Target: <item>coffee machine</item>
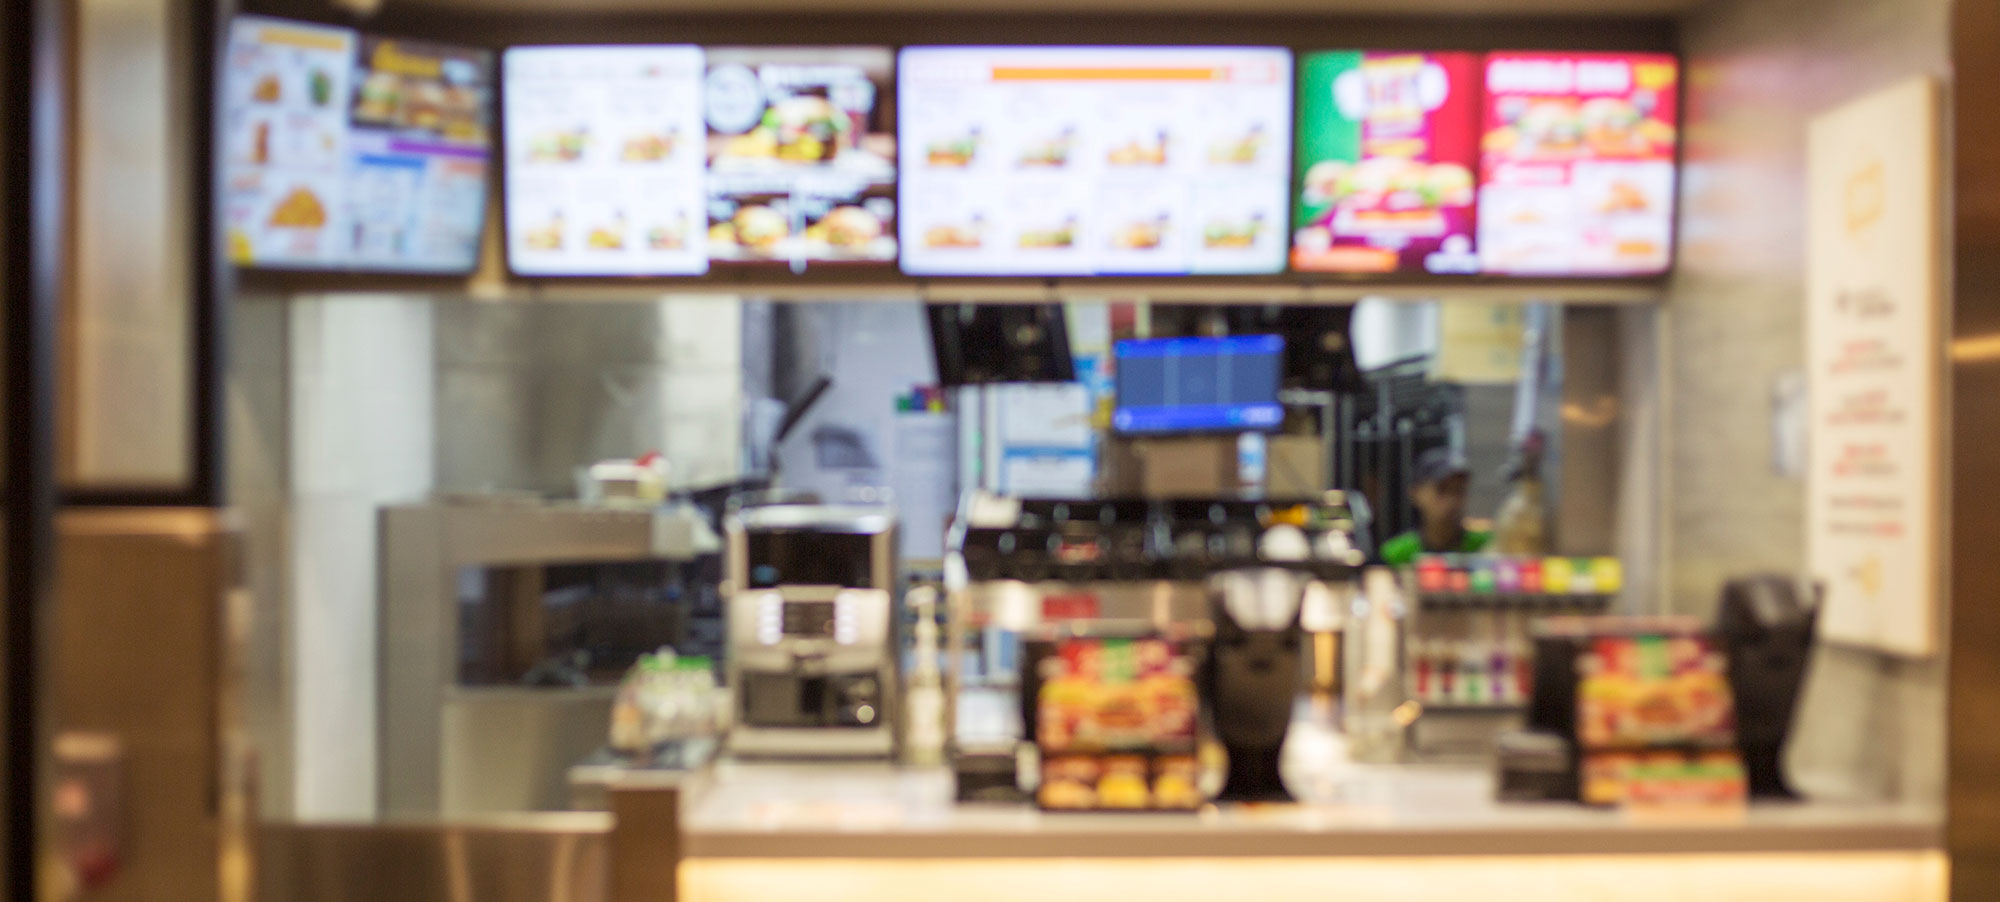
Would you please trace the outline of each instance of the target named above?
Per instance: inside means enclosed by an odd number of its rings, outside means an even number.
[[[1807,672],[1824,593],[1823,584],[1811,585],[1809,601],[1796,582],[1783,574],[1759,574],[1730,580],[1724,587],[1714,628],[1727,653],[1729,678],[1737,716],[1736,742],[1745,767],[1749,793],[1754,797],[1793,798],[1798,796],[1785,777],[1782,761],[1800,690]]]
[[[1305,636],[1301,623],[1305,595],[1315,573],[1299,564],[1308,559],[1308,540],[1296,527],[1280,525],[1267,530],[1258,550],[1264,565],[1227,570],[1210,578],[1214,633],[1200,681],[1211,706],[1215,732],[1228,753],[1228,773],[1217,801],[1288,801],[1292,798],[1281,779],[1279,763],[1299,686]]]
[[[896,750],[899,675],[895,636],[896,527],[892,515],[881,509],[797,504],[745,508],[731,517],[727,525],[728,679],[734,694],[733,721],[725,747],[738,756],[805,757],[890,757]]]

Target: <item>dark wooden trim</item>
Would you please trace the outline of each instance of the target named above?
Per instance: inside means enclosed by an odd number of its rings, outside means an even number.
[[[2000,465],[1996,465],[1993,443],[2000,430],[2000,360],[1988,355],[1952,355],[1947,401],[1948,465],[1946,513],[1949,542],[1947,841],[1950,858],[1951,899],[1978,902],[2000,898],[2000,604],[2000,559],[1992,545],[2000,530]],[[1952,164],[1950,237],[1953,243],[1950,328],[1953,346],[1968,339],[1990,342],[2000,335],[2000,109],[1990,99],[2000,87],[2000,57],[1992,49],[2000,39],[2000,4],[1989,2],[1952,3],[1952,58],[1955,80],[1947,107]]]
[[[53,561],[55,394],[57,323],[69,260],[69,138],[72,5],[61,0],[4,0],[7,46],[0,108],[6,117],[0,143],[7,165],[1,166],[0,233],[4,233],[4,307],[0,307],[0,368],[4,436],[0,435],[0,550],[4,557],[4,664],[6,668],[4,733],[6,832],[3,897],[11,899],[35,899],[40,757],[44,743],[43,638],[50,625],[50,583]]]
[[[194,265],[190,267],[191,388],[190,475],[186,501],[193,506],[222,507],[226,502],[226,420],[224,395],[227,371],[228,300],[235,294],[233,269],[222,255],[216,214],[219,209],[219,167],[215,148],[222,146],[222,131],[217,117],[223,29],[234,4],[231,0],[189,0],[178,39],[185,41],[190,64],[185,85],[190,94],[190,135],[194,143],[189,152],[188,252]]]

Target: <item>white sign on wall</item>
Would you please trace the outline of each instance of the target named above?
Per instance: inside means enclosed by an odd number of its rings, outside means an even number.
[[[1809,569],[1828,591],[1821,626],[1827,639],[1918,657],[1936,653],[1942,565],[1938,536],[1943,284],[1940,247],[1939,90],[1928,76],[1874,93],[1814,119],[1808,134],[1807,358],[1810,399],[1806,521]]]

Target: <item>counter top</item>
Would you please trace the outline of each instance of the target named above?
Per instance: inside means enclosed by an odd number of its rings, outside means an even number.
[[[1559,803],[1503,804],[1494,801],[1491,775],[1477,769],[1417,765],[1341,766],[1314,781],[1312,800],[1296,804],[1215,806],[1200,813],[1044,813],[1026,805],[953,802],[951,774],[943,768],[897,768],[882,764],[762,764],[723,762],[689,788],[682,813],[687,858],[932,858],[1311,857],[1363,855],[1469,855],[1922,850],[1942,847],[1941,815],[1933,808],[1909,805],[1822,802],[1760,803],[1732,812],[1693,815],[1631,814]]]

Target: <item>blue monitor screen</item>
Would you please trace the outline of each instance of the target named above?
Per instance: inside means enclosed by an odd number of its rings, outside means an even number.
[[[1178,338],[1119,341],[1115,346],[1117,406],[1112,422],[1117,432],[1128,434],[1218,431],[1269,431],[1281,426],[1283,410],[1278,398],[1284,352],[1284,339],[1273,334],[1219,338]]]

